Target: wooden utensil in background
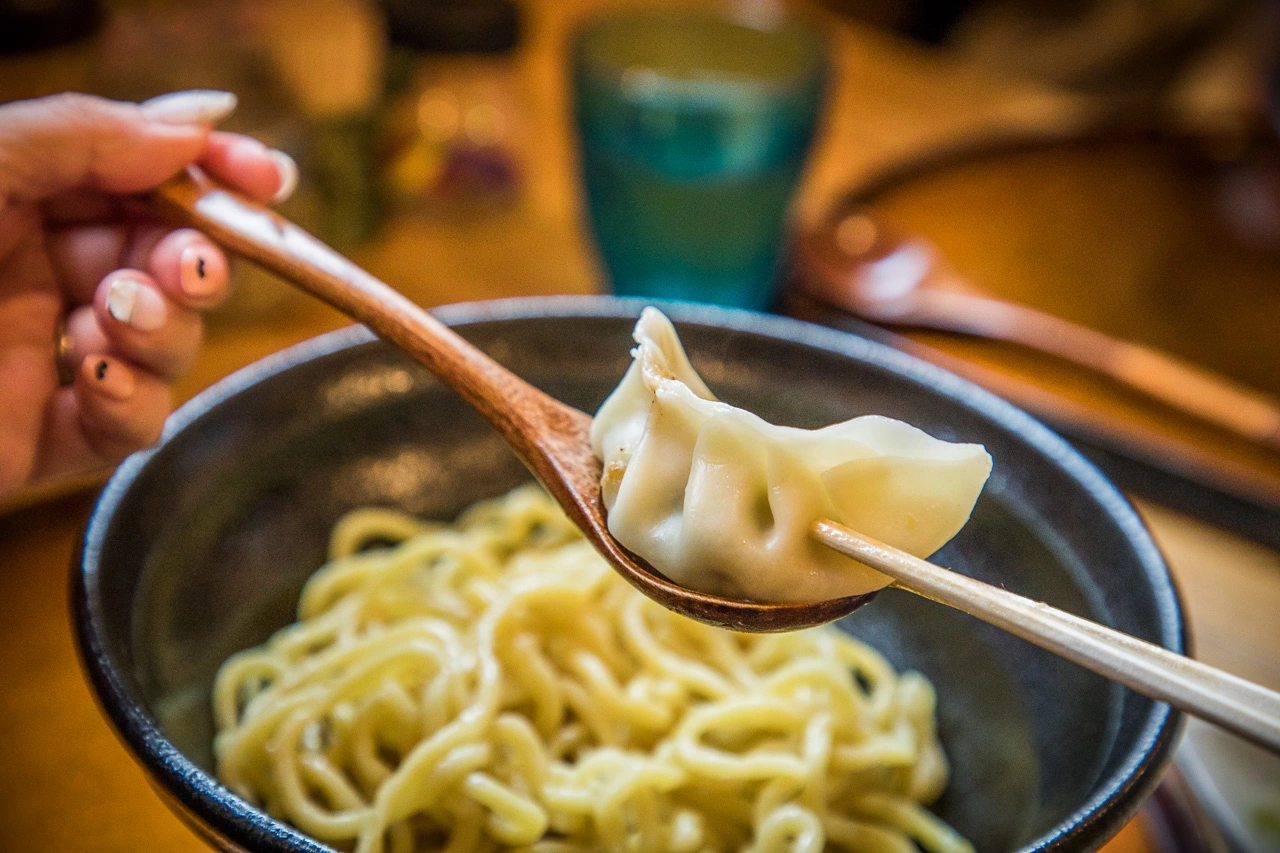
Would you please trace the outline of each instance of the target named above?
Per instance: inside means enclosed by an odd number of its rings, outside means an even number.
[[[1280,453],[1280,402],[1268,395],[1245,387],[1228,378],[1144,346],[1119,339],[1029,307],[989,297],[949,267],[937,249],[922,237],[901,235],[863,209],[843,215],[837,223],[807,234],[804,250],[808,265],[822,268],[798,280],[800,290],[811,297],[871,321],[888,325],[927,328],[1006,341],[1053,356],[1096,372],[1150,398]]]

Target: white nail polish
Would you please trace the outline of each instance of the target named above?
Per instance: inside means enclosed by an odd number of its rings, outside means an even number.
[[[164,324],[166,312],[163,297],[153,288],[127,276],[120,276],[110,282],[106,299],[106,308],[109,315],[117,321],[140,331],[153,331]]]
[[[147,118],[167,124],[178,124],[215,123],[231,114],[236,108],[238,101],[236,94],[215,90],[188,90],[161,95],[142,103],[140,107]]]
[[[279,203],[290,197],[295,190],[299,179],[298,167],[292,157],[285,152],[273,149],[269,153],[277,167],[280,178],[280,186],[272,198],[272,203]]]
[[[126,325],[130,323],[136,302],[137,282],[131,279],[123,278],[117,278],[110,284],[106,300],[107,311],[112,318]]]

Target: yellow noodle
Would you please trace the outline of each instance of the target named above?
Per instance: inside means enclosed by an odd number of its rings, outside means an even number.
[[[934,691],[916,672],[899,675],[871,648],[831,628],[786,635],[740,635],[692,622],[657,606],[624,585],[540,490],[524,486],[499,499],[478,504],[451,525],[427,524],[384,509],[355,511],[334,527],[329,562],[310,579],[299,600],[299,621],[223,664],[213,691],[218,773],[234,790],[324,842],[363,853],[516,850],[532,853],[816,853],[827,851],[973,853],[969,844],[924,808],[946,786],[947,764],[936,738]]]

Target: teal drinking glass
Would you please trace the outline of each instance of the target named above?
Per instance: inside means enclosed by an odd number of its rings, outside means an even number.
[[[764,310],[772,301],[788,204],[800,176],[824,99],[828,67],[823,42],[813,31],[793,20],[758,26],[705,11],[662,9],[625,12],[594,20],[576,35],[573,58],[573,78],[583,177],[590,222],[615,293],[701,302]]]

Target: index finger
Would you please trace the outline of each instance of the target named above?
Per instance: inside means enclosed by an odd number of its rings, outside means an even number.
[[[187,93],[180,99],[173,96],[148,106],[114,101],[76,93],[0,105],[0,162],[5,166],[0,185],[6,200],[19,203],[40,201],[64,192],[85,188],[110,193],[131,193],[155,186],[197,158],[205,148],[210,126],[209,116],[217,117],[234,107],[234,97],[228,93]],[[189,110],[193,103],[205,112]],[[175,116],[176,106],[187,110]],[[210,114],[210,103],[219,108]]]
[[[270,148],[256,139],[238,134],[214,131],[209,134],[207,142],[197,162],[214,177],[255,200],[266,203],[278,203],[288,198],[298,183],[298,169],[292,158],[284,152]],[[79,188],[56,194],[45,201],[42,206],[46,223],[55,226],[109,222],[125,219],[135,222],[151,220],[150,214],[144,208],[127,198],[91,189]]]

